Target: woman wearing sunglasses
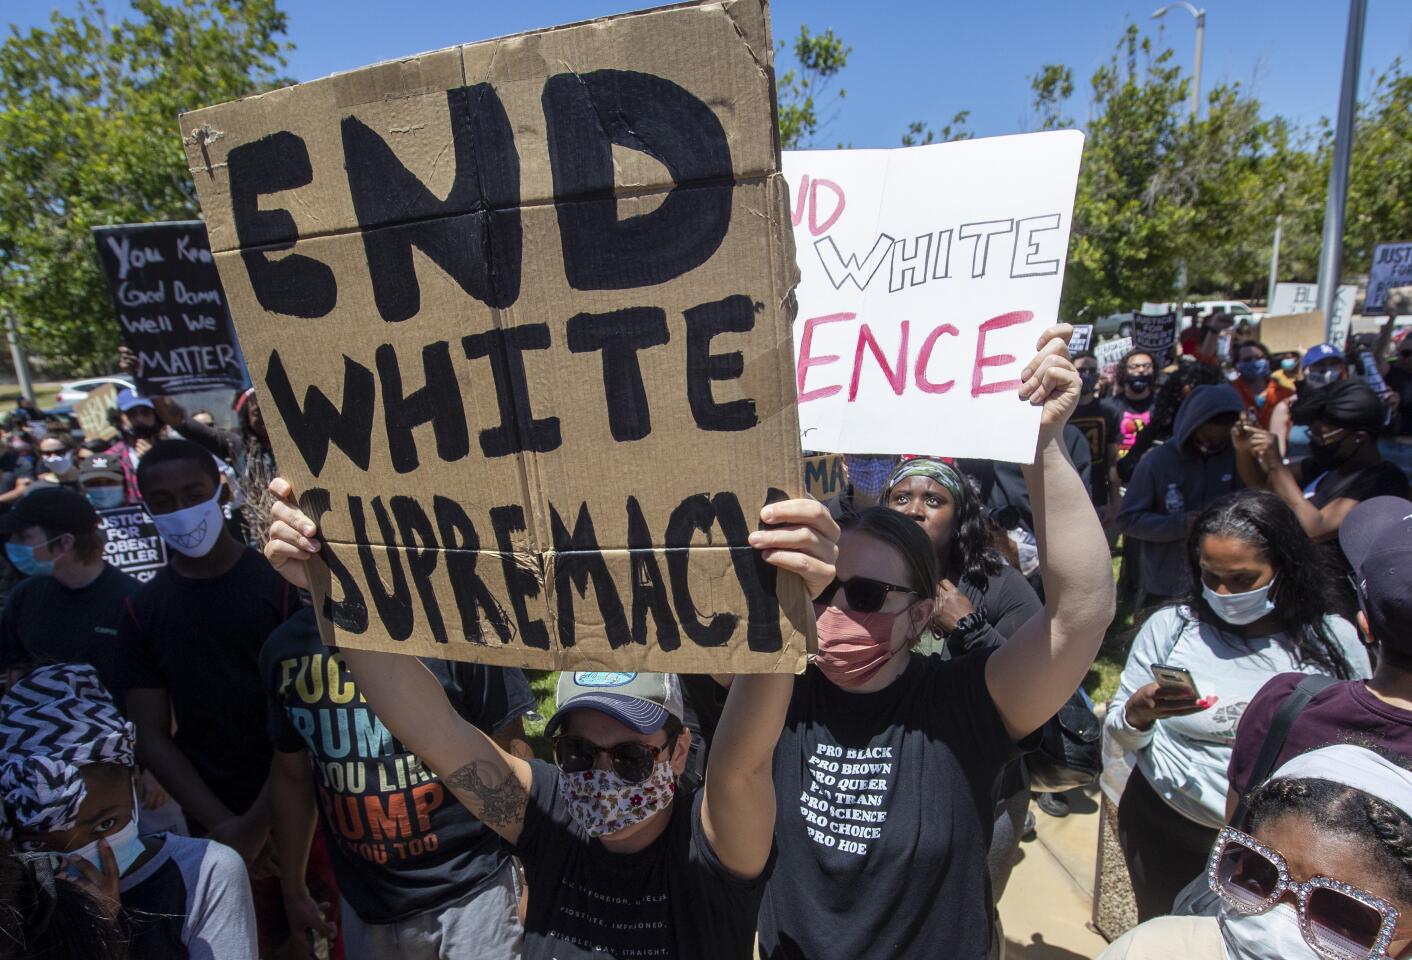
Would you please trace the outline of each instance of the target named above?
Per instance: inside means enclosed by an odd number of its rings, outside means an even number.
[[[1186,546],[1192,593],[1182,604],[1165,607],[1148,619],[1136,637],[1105,719],[1105,733],[1138,759],[1119,804],[1119,838],[1131,876],[1140,921],[1169,913],[1176,895],[1200,871],[1217,832],[1226,820],[1227,776],[1240,716],[1265,683],[1283,672],[1320,673],[1346,680],[1370,675],[1369,660],[1352,624],[1337,615],[1336,578],[1287,506],[1271,493],[1247,491],[1220,499],[1197,517]]]
[[[1020,399],[1043,408],[1036,462],[1025,468],[1049,603],[1001,646],[948,660],[915,654],[914,648],[933,616],[942,571],[935,547],[919,524],[899,512],[877,507],[845,520],[837,564],[838,583],[818,597],[818,657],[796,684],[774,763],[778,854],[760,916],[760,953],[765,958],[985,958],[992,944],[993,912],[986,862],[995,778],[1023,741],[1057,711],[1083,679],[1113,612],[1114,586],[1105,538],[1082,482],[1064,454],[1061,432],[1079,397],[1079,377],[1066,356],[1067,326],[1046,330],[1035,358],[1021,371]]]
[[[992,545],[991,530],[979,496],[969,480],[951,465],[933,458],[915,458],[899,464],[889,477],[883,505],[917,522],[933,545],[942,574],[932,620],[915,650],[922,653],[942,652],[951,657],[1000,645],[1044,606],[1024,576],[1006,562]],[[1018,758],[1005,766],[997,784],[995,822],[988,858],[993,897],[998,902],[1008,882],[1024,830],[1030,796],[1022,762]]]
[[[752,675],[735,678],[716,731],[702,790],[678,797],[675,780],[685,768],[691,737],[682,730],[680,693],[673,679],[661,674],[566,674],[560,686],[560,707],[551,722],[557,764],[522,760],[506,752],[452,709],[438,680],[414,657],[346,649],[341,652],[377,717],[475,816],[510,843],[524,864],[528,891],[524,952],[531,960],[589,957],[671,957],[686,960],[747,960],[753,955],[755,923],[772,848],[775,808],[770,764],[794,680],[790,675]],[[797,500],[766,505],[749,543],[773,566],[798,574],[812,597],[833,581],[838,527],[816,500]],[[319,548],[315,524],[297,508],[289,482],[276,478],[269,488],[276,498],[266,553],[274,567],[296,587],[308,585],[306,562]]]
[[[1161,917],[1138,926],[1110,945],[1099,960],[1378,960],[1412,957],[1412,778],[1405,756],[1394,760],[1359,746],[1336,745],[1305,753],[1290,760],[1250,796],[1249,834],[1229,827],[1221,831],[1207,861],[1207,877],[1221,900],[1220,917]]]

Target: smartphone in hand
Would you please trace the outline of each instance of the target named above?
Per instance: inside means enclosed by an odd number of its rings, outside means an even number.
[[[1200,696],[1191,673],[1186,668],[1177,666],[1161,664],[1154,664],[1151,668],[1154,680],[1164,688],[1189,690],[1194,698],[1199,700]]]

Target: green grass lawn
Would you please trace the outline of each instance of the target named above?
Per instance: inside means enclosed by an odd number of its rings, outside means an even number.
[[[37,404],[40,409],[47,409],[57,405],[57,394],[62,384],[58,382],[34,382],[33,386]],[[0,386],[0,410],[7,411],[14,408],[21,396],[21,392],[18,385],[5,384]]]

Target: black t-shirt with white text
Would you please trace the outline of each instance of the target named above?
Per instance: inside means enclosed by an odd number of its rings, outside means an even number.
[[[813,666],[798,678],[774,761],[778,862],[760,914],[760,954],[769,960],[835,957],[863,960],[878,958],[942,957],[975,960],[988,956],[993,915],[986,855],[993,822],[993,789],[1000,769],[1017,754],[985,685],[984,668],[992,650],[947,660],[913,654],[902,676],[881,691],[859,694],[838,688]]]
[[[719,861],[705,837],[701,819],[702,791],[679,793],[668,810],[656,815],[672,818],[662,835],[641,851],[629,854],[610,853],[571,819],[558,787],[558,772],[552,765],[534,760],[530,798],[516,851],[523,863],[529,895],[524,943],[525,960],[643,960],[662,957],[678,960],[752,960],[756,922],[769,867],[757,878],[746,881],[732,876]]]
[[[476,819],[417,757],[393,737],[368,706],[341,654],[321,643],[313,608],[299,610],[270,636],[261,654],[261,670],[269,696],[269,730],[276,749],[285,752],[310,751],[320,814],[340,895],[366,924],[388,924],[449,905],[468,896],[496,876],[509,859],[509,848],[496,834]],[[463,718],[490,736],[534,707],[534,700],[521,670],[420,657],[442,685],[451,704]]]
[[[195,579],[182,576],[168,565],[129,600],[118,631],[124,659],[119,668],[123,690],[163,689],[168,693],[177,728],[173,738],[207,786],[233,813],[243,813],[253,804],[268,777],[273,751],[267,732],[266,695],[259,667],[259,653],[266,639],[297,607],[297,592],[277,574],[262,554],[247,546],[235,566],[218,577]]]
[[[142,588],[136,579],[105,563],[99,577],[80,589],[70,589],[51,576],[32,576],[18,583],[9,594],[0,617],[0,669],[7,669],[28,661],[48,661],[91,664],[117,703],[121,705],[118,635],[125,600]]]

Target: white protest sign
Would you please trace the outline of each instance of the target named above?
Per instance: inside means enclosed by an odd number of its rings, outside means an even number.
[[[1275,287],[1274,294],[1266,311],[1266,316],[1274,317],[1308,313],[1319,309],[1317,284],[1307,283],[1279,282]],[[1332,321],[1332,331],[1328,341],[1341,346],[1348,334],[1358,290],[1355,284],[1341,284],[1337,290]]]
[[[1374,248],[1366,297],[1363,312],[1364,316],[1381,315],[1386,309],[1387,290],[1412,284],[1412,242],[1380,243]]]
[[[898,149],[785,152],[784,171],[789,184],[800,278],[794,338],[802,447],[826,452],[901,453],[920,451],[949,456],[1030,462],[1034,454],[1040,411],[1016,400],[1019,373],[1033,354],[1038,336],[1057,318],[1083,137],[1078,131],[1055,131]]]
[[[1096,358],[1102,370],[1106,373],[1110,373],[1129,351],[1133,350],[1133,340],[1130,336],[1106,341],[1098,344],[1094,350]]]

